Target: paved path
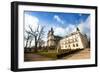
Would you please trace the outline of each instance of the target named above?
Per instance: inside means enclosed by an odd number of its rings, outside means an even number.
[[[69,56],[64,57],[64,59],[72,60],[75,59],[89,59],[90,57],[90,49],[88,48],[85,49],[80,51],[74,54],[69,55]]]

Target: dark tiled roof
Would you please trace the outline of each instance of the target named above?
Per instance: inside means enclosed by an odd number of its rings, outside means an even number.
[[[60,36],[53,36],[56,38],[63,38]]]

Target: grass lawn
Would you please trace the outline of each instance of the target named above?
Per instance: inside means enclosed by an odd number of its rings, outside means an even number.
[[[57,59],[57,54],[59,53],[55,52],[51,52],[47,51],[49,52],[41,51],[36,52],[38,53],[33,53],[36,54],[48,57],[53,59]]]

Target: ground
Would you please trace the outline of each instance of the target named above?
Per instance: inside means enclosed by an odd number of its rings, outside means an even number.
[[[70,56],[66,56],[63,58],[69,60],[78,59],[89,59],[90,57],[90,49],[88,48],[86,49],[85,49],[74,54],[68,55]]]
[[[36,54],[32,53],[25,53],[24,56],[24,61],[42,61],[51,60],[55,60],[56,59],[54,55],[54,58],[52,55],[54,54],[55,56],[55,53],[51,54],[51,58],[50,55],[50,54],[47,56],[45,56],[41,54],[38,54],[34,53]],[[66,57],[66,55],[63,57],[61,58],[64,59],[70,60],[81,59],[89,59],[90,57],[90,48],[86,48],[86,49],[79,51],[73,54],[67,55]]]
[[[24,60],[27,61],[41,61],[46,60],[50,60],[52,58],[50,58],[36,54],[28,53],[27,53],[23,56],[25,56]]]

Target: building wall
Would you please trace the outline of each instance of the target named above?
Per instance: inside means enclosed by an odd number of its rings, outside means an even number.
[[[77,32],[73,35],[71,35],[67,37],[62,39],[61,41],[60,39],[60,43],[61,49],[82,49],[87,47],[88,41],[85,36],[84,36],[79,32]]]
[[[80,33],[80,38],[82,42],[83,47],[85,48],[89,46],[89,43],[87,37],[81,34]]]

